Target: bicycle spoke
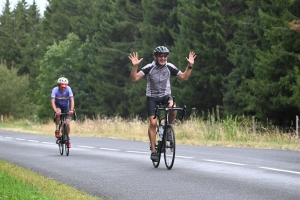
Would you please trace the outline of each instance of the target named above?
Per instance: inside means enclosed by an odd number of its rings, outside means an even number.
[[[165,164],[167,168],[167,169],[171,169],[173,167],[175,156],[176,143],[175,142],[175,135],[174,130],[172,126],[173,125],[167,125],[167,128],[165,138],[166,136],[165,140],[164,145],[165,143],[165,150],[164,154]]]

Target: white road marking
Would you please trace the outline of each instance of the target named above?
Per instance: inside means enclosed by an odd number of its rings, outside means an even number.
[[[104,150],[117,151],[121,151],[119,149],[115,149],[107,148],[101,148],[100,149]]]
[[[273,168],[263,167],[258,167],[262,169],[266,169],[270,170],[283,172],[296,174],[300,174],[300,172],[294,171],[285,170]]]
[[[25,140],[27,139],[19,138],[14,138],[17,140]]]
[[[127,151],[125,152],[133,153],[144,154],[148,154],[150,152],[146,152],[134,151]]]
[[[234,165],[238,165],[243,166],[241,165],[246,165],[248,164],[235,163],[231,162],[221,161],[215,160],[203,159],[204,161],[213,162],[221,163]]]
[[[49,142],[43,142],[41,143],[48,144],[55,144],[57,143]]]
[[[40,141],[34,140],[27,140],[30,142],[38,142]]]
[[[193,159],[195,157],[182,156],[176,156],[176,157],[189,159]]]
[[[274,168],[264,167],[260,167],[258,168],[265,169],[275,171],[290,173],[295,174],[300,174],[300,172],[287,170],[280,169]],[[222,161],[217,160],[203,159],[204,161],[220,163],[235,165],[243,166],[248,164],[246,164],[238,163]],[[149,152],[133,151],[125,151],[131,153],[147,154]],[[104,148],[99,148],[103,150],[116,151],[120,151],[120,149]],[[181,156],[175,156],[181,158],[193,159],[195,157]],[[77,146],[79,147],[92,149],[96,147],[88,146]],[[50,142],[42,142],[40,143],[49,144],[54,144],[56,143]],[[17,140],[19,140],[22,141],[27,139],[19,138],[14,138]],[[33,140],[28,140],[26,141],[33,142],[39,142],[41,141]],[[10,139],[14,139],[13,137],[5,137],[3,138]],[[0,137],[2,137],[1,135]]]
[[[79,146],[81,145],[77,146],[83,148],[87,148],[92,149],[96,147],[88,146]]]

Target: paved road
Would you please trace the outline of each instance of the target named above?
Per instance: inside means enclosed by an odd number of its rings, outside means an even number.
[[[103,197],[103,199],[126,200],[172,199],[180,200],[199,199],[220,199],[224,200],[228,199],[259,200],[257,199],[271,200],[276,199],[293,200],[300,199],[300,152],[292,151],[215,147],[204,147],[177,145],[177,156],[172,170],[167,170],[162,162],[158,168],[154,168],[150,159],[149,144],[144,142],[99,138],[79,137],[72,137],[73,148],[70,149],[70,156],[60,156],[54,137],[34,135],[0,130],[0,159],[6,160],[84,191],[93,196]]]

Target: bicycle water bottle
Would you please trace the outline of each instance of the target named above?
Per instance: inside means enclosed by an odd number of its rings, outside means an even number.
[[[163,133],[164,129],[162,125],[160,125],[159,128],[159,135],[161,141],[163,137]]]

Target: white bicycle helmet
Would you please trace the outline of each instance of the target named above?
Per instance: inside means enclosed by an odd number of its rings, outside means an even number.
[[[68,84],[68,79],[64,77],[60,77],[57,81],[58,84]]]

